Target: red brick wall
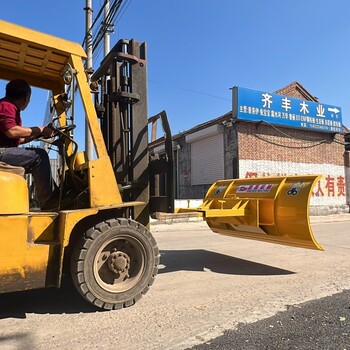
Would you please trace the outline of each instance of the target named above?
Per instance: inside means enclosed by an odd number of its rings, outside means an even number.
[[[333,134],[310,131],[299,129],[293,129],[277,126],[272,126],[260,123],[249,123],[241,121],[237,123],[238,135],[239,159],[248,159],[265,160],[280,161],[302,163],[327,164],[344,165],[344,146],[340,143],[343,143],[343,136],[337,133],[333,141]]]

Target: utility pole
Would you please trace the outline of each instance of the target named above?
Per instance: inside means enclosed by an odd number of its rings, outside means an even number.
[[[86,38],[85,42],[87,59],[86,62],[86,70],[90,73],[88,73],[91,77],[93,64],[92,63],[92,52],[93,54],[92,43],[92,0],[86,0],[86,6],[84,9],[86,12]],[[85,150],[88,160],[93,160],[93,143],[86,117],[85,122]]]
[[[108,56],[107,55],[110,51],[110,28],[111,24],[108,23],[108,19],[110,8],[110,4],[109,0],[107,0],[105,4],[104,11],[104,24],[105,28],[104,39],[104,57]]]

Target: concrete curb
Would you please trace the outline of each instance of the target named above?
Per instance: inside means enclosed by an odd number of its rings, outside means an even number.
[[[350,221],[350,213],[337,213],[339,214],[335,214],[320,216],[310,216],[310,222],[311,224],[316,223],[321,223],[328,222],[330,223],[335,222],[346,221]]]
[[[182,213],[178,214],[164,213],[159,213],[155,219],[151,219],[150,223],[152,226],[157,225],[165,224],[169,225],[179,223],[184,223],[199,222],[204,221],[202,217],[195,213]],[[319,216],[310,216],[310,223],[312,224],[329,222],[330,223],[335,222],[346,221],[350,221],[350,213],[337,213],[339,214],[334,214]]]
[[[157,215],[155,219],[151,219],[151,225],[168,224],[180,223],[195,222],[203,221],[203,220],[202,216],[196,213],[157,213]]]

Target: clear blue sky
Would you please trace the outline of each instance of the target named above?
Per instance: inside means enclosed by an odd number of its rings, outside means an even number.
[[[165,108],[174,134],[219,116],[231,110],[231,86],[238,86],[272,92],[297,80],[312,94],[318,97],[321,102],[342,107],[343,124],[350,127],[350,0],[295,0],[291,1],[269,0],[130,0],[111,38],[111,47],[119,38],[134,38],[148,43],[148,59],[149,117]],[[12,0],[1,3],[1,19],[81,43],[84,36],[85,24],[85,0],[62,0],[58,1],[36,0]],[[27,126],[42,123],[46,103],[44,94],[37,93],[27,111],[22,114]],[[103,0],[93,0],[94,14],[98,12]],[[93,66],[98,67],[97,60]]]

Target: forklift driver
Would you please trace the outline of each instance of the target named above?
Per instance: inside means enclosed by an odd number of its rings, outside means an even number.
[[[31,93],[31,88],[27,82],[21,79],[17,79],[9,82],[6,86],[6,94],[4,98],[0,99],[0,161],[4,162],[10,165],[23,167],[27,173],[32,173],[35,183],[40,204],[42,210],[52,210],[57,209],[58,203],[58,190],[52,176],[49,158],[45,150],[40,148],[18,147],[20,145],[31,141],[40,136],[51,137],[54,135],[54,131],[47,126],[23,127],[20,112],[26,109],[30,101]]]

